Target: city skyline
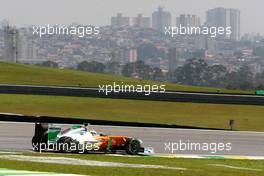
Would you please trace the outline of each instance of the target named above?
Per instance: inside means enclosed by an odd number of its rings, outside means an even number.
[[[134,2],[128,1],[114,0],[110,1],[100,0],[95,2],[91,1],[78,0],[76,1],[67,2],[59,0],[55,2],[55,1],[48,0],[41,4],[37,3],[32,0],[26,0],[22,2],[13,0],[9,1],[3,0],[0,9],[0,19],[8,19],[11,25],[14,25],[20,27],[25,25],[40,24],[69,24],[75,22],[83,24],[90,24],[102,26],[105,25],[109,25],[111,20],[111,16],[115,16],[119,12],[125,16],[129,16],[131,18],[136,17],[138,13],[142,13],[146,17],[151,17],[151,15],[159,6],[163,7],[172,14],[172,21],[175,25],[176,17],[182,14],[194,14],[201,18],[202,24],[205,20],[206,11],[215,7],[236,8],[241,11],[241,34],[252,32],[258,32],[264,35],[264,24],[261,24],[256,20],[251,19],[262,19],[264,15],[261,10],[261,2],[259,0],[255,0],[244,2],[237,0],[230,1],[224,0],[220,2],[215,0],[203,0],[193,5],[190,0],[183,1],[155,0],[149,2],[147,6],[142,6],[142,3],[138,0],[132,1]]]

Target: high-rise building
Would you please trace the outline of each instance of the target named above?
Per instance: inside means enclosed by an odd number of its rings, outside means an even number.
[[[133,18],[133,26],[139,27],[142,28],[149,28],[150,26],[150,18],[148,17],[143,17],[143,16],[142,14],[138,14],[138,16]]]
[[[225,27],[226,25],[226,9],[224,8],[219,8],[221,7],[217,8],[211,9],[206,12],[206,24],[210,26],[214,26],[218,27],[222,26]]]
[[[7,26],[5,27],[4,28],[4,52],[3,59],[7,61],[16,62],[17,60],[18,52],[17,47],[18,49],[18,41],[17,43],[18,34],[17,29],[12,27]]]
[[[229,36],[225,36],[223,37],[228,38],[234,40],[239,40],[240,38],[240,12],[238,9],[226,8],[218,7],[220,8],[216,8],[208,10],[206,14],[206,23],[208,26],[219,27],[231,27],[231,30],[232,32]]]
[[[36,59],[37,51],[36,42],[35,44],[34,40],[30,34],[30,31],[26,28],[21,28],[19,29],[18,30],[17,47],[18,55],[18,59],[26,60],[31,59]]]
[[[177,54],[177,49],[175,48],[170,48],[168,52],[168,66],[169,72],[174,72],[176,69],[178,65]]]
[[[200,26],[200,18],[195,15],[187,14],[181,14],[180,16],[176,18],[176,22],[177,26],[181,26],[179,25],[186,27],[196,27]]]
[[[240,38],[240,11],[237,9],[227,9],[227,13],[229,17],[230,15],[230,20],[228,22],[231,27],[232,31],[230,38],[235,40],[239,40]]]
[[[0,28],[2,28],[2,29],[7,26],[9,26],[9,21],[5,19],[1,19],[3,20],[0,20]]]
[[[118,13],[117,16],[113,17],[111,17],[111,26],[120,27],[125,26],[129,26],[130,24],[130,19],[129,17],[125,17],[121,14],[123,13]]]
[[[130,48],[129,55],[129,62],[132,63],[136,62],[137,60],[137,49],[133,49],[135,48],[131,49]]]
[[[158,10],[152,13],[152,28],[153,28],[160,31],[164,31],[164,30],[166,26],[170,26],[171,24],[171,16],[170,12],[164,11],[163,8],[159,7]]]

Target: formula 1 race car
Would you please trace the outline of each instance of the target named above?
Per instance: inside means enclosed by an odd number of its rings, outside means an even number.
[[[66,153],[75,152],[79,153],[90,152],[117,153],[115,152],[119,151],[124,151],[128,154],[133,155],[137,155],[137,154],[146,152],[144,148],[141,145],[143,141],[125,136],[110,136],[101,134],[97,134],[97,132],[93,130],[89,130],[88,125],[73,125],[64,129],[58,125],[50,124],[44,124],[36,123],[35,126],[35,134],[32,139],[32,146],[34,151],[51,151],[68,152]]]

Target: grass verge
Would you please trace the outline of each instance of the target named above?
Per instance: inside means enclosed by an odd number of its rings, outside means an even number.
[[[228,123],[231,118],[235,120],[235,130],[264,131],[264,117],[263,119],[264,110],[263,106],[243,105],[231,105],[213,104],[191,103],[165,102],[155,101],[108,99],[101,98],[79,97],[47,96],[25,95],[0,94],[0,112],[20,113],[27,115],[41,115],[54,116],[69,117],[93,119],[109,120],[131,122],[145,122],[152,123],[171,124],[209,128],[229,129]]]
[[[264,173],[264,161],[246,160],[233,160],[199,159],[191,159],[169,158],[147,157],[121,157],[117,156],[95,155],[68,155],[67,157],[87,160],[91,160],[111,162],[117,162],[133,164],[144,164],[159,165],[173,167],[180,167],[188,169],[183,171],[167,169],[163,169],[123,168],[112,167],[86,166],[77,166],[61,164],[55,164],[39,163],[23,161],[7,160],[0,159],[0,168],[4,168],[21,170],[42,171],[50,172],[67,173],[104,176],[104,175],[113,176],[125,175],[129,176],[135,175],[150,176],[154,175],[167,176],[173,175],[190,176],[210,176],[214,175],[229,176],[262,176]],[[67,155],[55,154],[29,154],[36,156],[44,156],[53,157],[57,156],[64,157]],[[233,168],[219,167],[211,166],[211,164],[216,164],[232,166]],[[256,171],[243,169],[240,168],[245,168],[256,169],[260,171]]]

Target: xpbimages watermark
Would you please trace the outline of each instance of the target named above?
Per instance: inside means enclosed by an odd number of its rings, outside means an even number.
[[[123,82],[120,84],[115,83],[117,82],[113,82],[113,84],[103,85],[99,85],[98,93],[105,93],[103,94],[108,95],[111,93],[131,93],[129,92],[136,93],[144,93],[145,95],[149,95],[152,93],[165,93],[166,89],[165,88],[166,85],[147,85],[149,84],[141,85],[132,85],[124,84]]]
[[[188,140],[180,140],[176,142],[165,142],[164,145],[164,150],[169,153],[173,153],[171,154],[181,151],[201,151],[210,152],[211,154],[215,154],[222,151],[231,151],[232,149],[232,143],[214,142],[209,142],[211,143],[205,142],[196,142]]]
[[[203,26],[182,26],[181,24],[178,26],[165,26],[164,33],[164,34],[169,36],[174,37],[178,35],[207,35],[213,38],[214,38],[217,36],[227,36],[231,35],[232,31],[231,28],[232,30],[231,26],[224,27],[222,26],[217,27],[211,26],[213,27]]]
[[[34,143],[32,144],[32,148],[34,151],[38,151],[41,153],[44,151],[63,151],[70,152],[75,151],[79,153],[83,153],[91,151],[99,151],[100,147],[100,143],[91,143],[87,142],[83,144],[77,143],[53,143],[47,142],[49,143]]]
[[[42,37],[46,35],[75,35],[81,38],[84,37],[94,35],[98,35],[100,32],[100,28],[96,26],[88,25],[80,25],[76,26],[70,25],[55,25],[53,26],[49,24],[45,25],[41,25],[37,26],[36,25],[32,26],[33,35],[37,35],[40,37]]]

